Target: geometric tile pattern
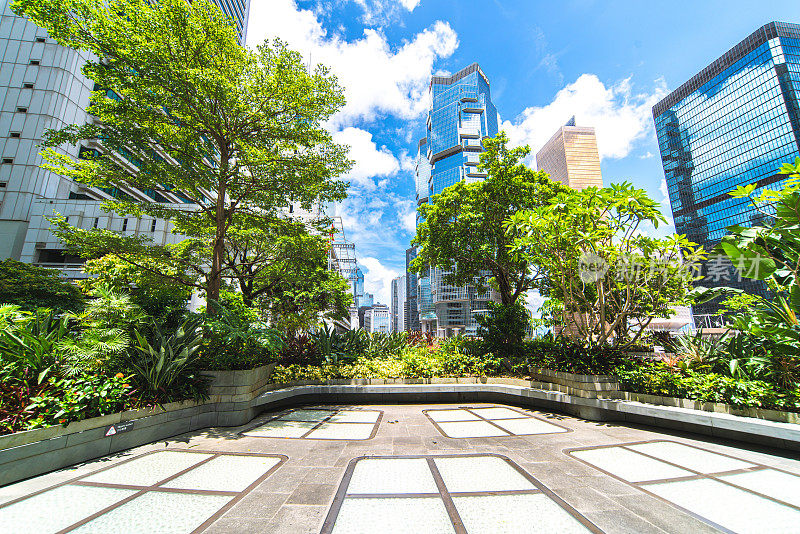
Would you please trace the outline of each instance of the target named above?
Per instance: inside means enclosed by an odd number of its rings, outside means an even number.
[[[422,410],[441,434],[447,437],[456,438],[498,437],[559,433],[571,430],[521,411],[507,407],[461,407],[457,409],[436,409]]]
[[[368,457],[357,458],[350,462],[322,528],[322,534],[389,533],[522,533],[553,532],[574,533],[601,532],[598,528],[539,482],[506,457],[492,454],[444,455]]]
[[[13,524],[13,532],[19,534],[91,533],[112,532],[159,534],[187,534],[201,531],[272,473],[286,460],[287,456],[244,453],[209,453],[173,449],[146,453],[18,499],[0,505],[0,531]]]
[[[800,475],[731,456],[684,444],[666,440],[655,440],[615,445],[568,449],[565,453],[603,472],[673,505],[712,526],[726,532],[748,533],[777,532],[797,532],[800,528]]]
[[[325,440],[366,440],[375,437],[383,412],[378,410],[315,409],[295,409],[287,411],[273,418],[265,423],[260,423],[256,426],[242,432],[244,436],[279,438]]]

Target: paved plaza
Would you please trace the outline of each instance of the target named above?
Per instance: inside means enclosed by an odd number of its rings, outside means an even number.
[[[632,425],[595,423],[563,415],[484,403],[471,405],[305,406],[267,412],[242,427],[201,430],[0,488],[0,533],[79,533],[365,533],[692,532],[798,532],[800,521],[800,462],[790,454]]]

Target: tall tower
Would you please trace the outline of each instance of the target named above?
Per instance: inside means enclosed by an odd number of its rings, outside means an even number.
[[[800,154],[800,77],[800,25],[773,21],[761,27],[653,106],[653,115],[677,234],[684,234],[710,251],[727,232],[726,227],[735,224],[746,226],[762,223],[762,217],[747,199],[733,198],[727,194],[739,185],[757,184],[756,194],[765,189],[780,189],[787,176],[777,172],[783,162],[793,162]],[[725,276],[719,273],[700,281],[703,286],[728,285],[766,296],[766,286],[761,282],[739,277],[731,268]],[[717,313],[718,305],[709,303],[695,307],[695,313],[702,315]]]
[[[477,169],[480,153],[484,150],[481,139],[494,136],[498,133],[497,112],[491,100],[489,81],[476,62],[469,66],[448,77],[433,76],[429,88],[431,103],[427,119],[427,135],[418,145],[416,180],[418,205],[427,202],[431,196],[439,194],[447,187],[462,181],[471,182],[482,180],[488,175]],[[443,337],[459,333],[475,334],[477,327],[475,315],[487,308],[488,294],[477,292],[473,286],[455,287],[443,283],[443,277],[448,273],[436,268],[429,268],[418,276],[418,303],[421,330]]]
[[[583,189],[591,186],[602,187],[602,177],[594,127],[580,127],[575,125],[575,118],[573,117],[565,125],[560,127],[546,144],[536,154],[537,170],[547,172],[552,180],[557,181],[574,189]]]
[[[58,45],[46,32],[27,19],[12,12],[5,1],[0,17],[0,49],[5,51],[0,60],[0,94],[4,95],[0,116],[0,149],[2,156],[0,167],[0,259],[12,258],[60,269],[69,278],[81,277],[81,260],[65,253],[63,245],[49,230],[47,218],[57,212],[67,217],[70,224],[86,229],[103,228],[128,234],[147,235],[155,242],[162,244],[174,242],[178,238],[171,233],[171,223],[162,219],[123,217],[100,210],[102,201],[121,195],[176,204],[184,204],[179,193],[144,191],[129,187],[99,188],[89,187],[41,168],[40,144],[46,129],[59,129],[70,124],[91,122],[92,118],[85,112],[94,83],[82,74],[81,69],[87,59],[87,54]],[[223,12],[232,18],[244,44],[250,0],[214,0]],[[80,145],[59,148],[61,153],[77,158],[85,151],[99,150],[100,146]],[[136,168],[121,156],[122,164]]]

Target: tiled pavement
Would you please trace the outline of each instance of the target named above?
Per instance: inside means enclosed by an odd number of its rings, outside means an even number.
[[[652,533],[669,532],[788,532],[800,530],[800,461],[767,450],[621,424],[594,423],[567,416],[515,408],[513,413],[504,410],[445,412],[435,410],[489,407],[493,405],[394,405],[322,407],[269,412],[240,428],[206,429],[0,488],[0,533],[93,532],[144,532],[267,533],[370,532],[543,532],[590,531]],[[488,437],[447,437],[434,425],[434,421],[481,421],[481,429],[525,427],[519,432]],[[366,457],[405,457],[376,461],[359,460]],[[59,487],[25,499],[27,495],[68,482]]]

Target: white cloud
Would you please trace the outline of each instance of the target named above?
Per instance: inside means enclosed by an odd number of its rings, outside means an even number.
[[[364,9],[364,14],[361,20],[365,25],[382,25],[399,20],[402,14],[402,8],[411,13],[419,4],[421,0],[351,0]]]
[[[396,174],[401,167],[401,163],[396,159],[389,149],[384,146],[378,147],[374,141],[371,133],[362,129],[348,127],[333,134],[334,142],[350,146],[349,157],[355,162],[354,166],[343,178],[366,190],[374,190],[376,186],[374,178],[380,176],[387,176]]]
[[[358,256],[358,262],[364,271],[365,281],[365,291],[375,295],[375,302],[390,305],[391,280],[399,276],[399,272],[390,268],[385,267],[377,258],[371,257],[362,257]]]
[[[534,155],[554,133],[558,127],[566,123],[573,114],[578,125],[596,127],[599,154],[601,158],[621,158],[627,156],[633,147],[634,142],[652,132],[651,107],[666,95],[665,83],[659,79],[652,93],[634,94],[630,77],[607,88],[595,74],[583,74],[575,81],[559,91],[552,102],[543,107],[530,107],[524,110],[516,120],[502,122],[502,128],[508,133],[513,145],[529,144]]]
[[[447,22],[437,21],[430,27],[418,33],[398,47],[392,47],[380,30],[366,28],[361,39],[347,41],[336,35],[328,35],[315,12],[298,8],[294,0],[255,1],[251,7],[248,31],[248,44],[253,47],[267,38],[280,37],[312,63],[320,63],[329,66],[345,90],[347,104],[334,118],[333,122],[336,127],[346,126],[358,119],[372,120],[381,115],[391,114],[404,119],[412,119],[421,116],[427,110],[427,87],[436,59],[450,57],[458,45],[457,35]],[[415,2],[407,0],[409,6]]]

